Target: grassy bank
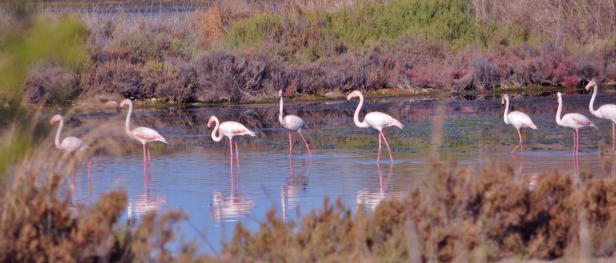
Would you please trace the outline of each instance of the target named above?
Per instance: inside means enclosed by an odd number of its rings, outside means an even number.
[[[105,95],[181,103],[192,102],[256,102],[275,98],[278,89],[285,88],[288,94],[309,97],[345,93],[353,89],[372,91],[390,88],[404,90],[411,94],[427,89],[455,92],[483,92],[502,87],[553,86],[573,89],[582,87],[587,79],[594,78],[601,82],[616,81],[616,40],[612,37],[616,27],[610,26],[616,19],[606,15],[602,21],[586,14],[599,11],[587,0],[579,0],[565,3],[560,7],[548,1],[538,1],[532,4],[516,1],[499,4],[465,0],[447,1],[405,0],[377,1],[350,1],[336,5],[323,1],[294,2],[244,1],[214,1],[207,9],[178,13],[160,13],[144,16],[119,12],[108,16],[90,12],[77,14],[89,29],[88,48],[91,60],[87,69],[75,72],[54,64],[39,65],[28,79],[26,98],[32,102],[53,104],[74,101],[77,97],[92,98]],[[616,11],[609,3],[600,3],[601,8]],[[556,18],[548,20],[544,13],[555,14]]]

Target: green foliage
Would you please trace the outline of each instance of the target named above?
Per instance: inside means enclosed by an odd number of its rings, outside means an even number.
[[[85,45],[86,29],[75,20],[68,17],[62,17],[57,20],[43,19],[32,19],[27,26],[15,27],[19,30],[6,30],[0,37],[0,100],[5,106],[0,111],[2,118],[2,125],[4,129],[0,129],[0,137],[3,142],[0,146],[0,175],[4,175],[7,170],[27,153],[33,142],[34,133],[37,122],[31,121],[32,115],[22,110],[19,104],[26,77],[34,65],[46,62],[53,62],[75,70],[80,69],[86,62],[88,57]]]
[[[11,32],[4,39],[0,39],[0,99],[8,101],[16,99],[23,87],[26,76],[33,65],[46,61],[50,61],[67,66],[72,69],[79,69],[86,63],[88,56],[85,46],[86,29],[75,20],[68,17],[63,17],[56,21],[51,21],[48,19],[35,19],[30,27],[24,31]]]
[[[444,1],[414,0],[396,0],[385,3],[367,2],[356,6],[352,6],[338,11],[325,13],[313,11],[296,14],[277,15],[268,13],[262,13],[243,19],[238,20],[231,24],[225,35],[225,42],[235,48],[261,45],[265,40],[269,40],[276,44],[282,54],[288,56],[298,56],[303,59],[314,60],[325,55],[332,50],[344,50],[349,49],[357,51],[404,37],[441,40],[453,46],[462,46],[474,40],[474,27],[470,13],[470,4],[465,0]]]
[[[229,45],[235,48],[239,48],[251,45],[255,46],[261,44],[265,40],[266,36],[275,37],[279,34],[280,30],[281,17],[278,15],[267,13],[258,14],[248,18],[239,20],[233,23],[225,35],[225,42]]]
[[[442,40],[450,44],[457,45],[467,43],[473,40],[474,35],[472,19],[470,15],[470,7],[468,1],[462,0],[447,1],[443,0],[434,1],[426,0],[396,0],[383,4],[369,3],[356,7],[352,7],[336,13],[326,15],[326,20],[332,31],[350,47],[354,49],[377,44],[383,41],[394,40],[404,35],[415,38],[436,39]]]

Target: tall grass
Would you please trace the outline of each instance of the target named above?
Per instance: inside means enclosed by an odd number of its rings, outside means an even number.
[[[332,12],[304,11],[293,9],[280,13],[268,12],[256,14],[250,17],[234,21],[229,27],[225,35],[225,41],[234,47],[259,46],[266,39],[283,49],[291,44],[296,47],[291,51],[299,54],[305,53],[304,49],[327,48],[322,45],[317,47],[319,41],[327,41],[336,45],[342,45],[344,50],[359,51],[405,37],[409,37],[425,39],[437,39],[454,46],[463,46],[469,44],[474,38],[474,26],[470,12],[470,4],[465,0],[445,1],[406,0],[394,0],[383,3],[367,1]],[[326,56],[328,52],[318,51]]]

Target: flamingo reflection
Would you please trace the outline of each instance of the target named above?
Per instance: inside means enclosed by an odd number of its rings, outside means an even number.
[[[301,192],[306,190],[308,183],[308,176],[312,163],[312,159],[308,159],[308,160],[302,174],[298,175],[294,175],[293,170],[293,160],[289,158],[289,176],[285,184],[281,188],[281,205],[282,219],[286,224],[287,214],[287,210],[297,208],[299,202],[299,196]]]
[[[129,203],[127,209],[127,214],[130,221],[133,217],[140,218],[149,213],[152,213],[158,211],[162,205],[166,204],[166,198],[162,196],[152,193],[151,186],[151,180],[152,176],[151,171],[151,166],[144,166],[144,192],[136,196],[133,200],[129,200]]]
[[[375,192],[372,192],[368,189],[363,189],[358,191],[356,198],[356,202],[357,206],[362,205],[366,208],[371,209],[369,210],[374,211],[379,204],[381,202],[387,197],[386,188],[387,183],[392,174],[393,165],[391,162],[388,168],[387,178],[383,176],[380,164],[377,161],[377,169],[379,176],[379,190]]]
[[[232,222],[237,221],[247,214],[249,214],[254,202],[250,197],[243,195],[237,190],[239,183],[240,174],[238,165],[237,176],[234,175],[232,162],[230,162],[230,179],[231,183],[230,188],[230,196],[225,196],[221,191],[215,191],[212,196],[211,213],[212,217],[217,221],[221,221]]]

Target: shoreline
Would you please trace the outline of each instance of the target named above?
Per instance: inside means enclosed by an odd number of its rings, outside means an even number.
[[[429,89],[419,88],[419,91],[397,88],[388,88],[372,91],[365,91],[365,99],[409,98],[413,101],[439,101],[451,99],[458,101],[476,100],[476,98],[501,96],[503,94],[528,96],[529,97],[539,97],[546,96],[546,93],[554,93],[565,89],[569,92],[585,91],[581,88],[569,89],[563,87],[549,86],[538,86],[512,87],[502,88],[486,91],[477,91],[479,90],[457,92],[444,89]],[[223,107],[269,105],[278,103],[279,97],[272,97],[274,96],[256,100],[241,102],[233,102],[229,101],[219,102],[212,101],[180,102],[170,102],[160,98],[135,99],[131,98],[135,104],[143,107],[154,108],[177,107],[188,108],[214,106]],[[285,104],[346,101],[346,94],[336,91],[329,94],[321,95],[309,95],[289,96],[285,97]],[[124,97],[107,94],[102,94],[78,99],[66,104],[56,104],[46,105],[43,107],[80,107],[94,103],[104,103],[112,101],[119,103]],[[609,88],[599,88],[606,93],[616,92],[614,83],[611,83]],[[29,105],[36,105],[34,102]]]

